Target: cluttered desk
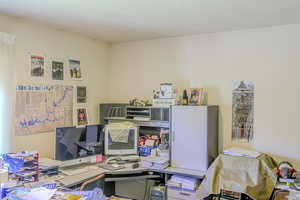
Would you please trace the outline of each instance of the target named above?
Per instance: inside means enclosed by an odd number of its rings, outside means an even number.
[[[276,175],[272,171],[276,165],[271,158],[263,154],[258,153],[252,154],[248,152],[239,152],[235,149],[231,150],[226,150],[217,158],[208,171],[205,178],[202,182],[199,190],[200,181],[205,175],[204,171],[191,170],[171,167],[167,164],[168,160],[165,160],[161,157],[151,156],[147,157],[135,155],[126,155],[118,154],[113,151],[109,153],[104,148],[111,149],[109,146],[103,148],[107,156],[100,154],[89,155],[82,157],[74,157],[72,160],[62,159],[63,161],[39,158],[36,152],[29,152],[17,154],[7,154],[5,157],[9,163],[14,158],[22,159],[26,163],[32,163],[32,173],[28,172],[30,165],[26,164],[27,175],[21,175],[18,163],[14,162],[16,166],[12,169],[19,173],[11,174],[13,179],[23,183],[22,185],[14,186],[10,183],[3,186],[8,190],[7,197],[9,200],[12,195],[23,195],[27,193],[31,195],[52,194],[51,192],[55,193],[53,197],[59,196],[80,197],[93,196],[97,199],[115,199],[120,198],[144,200],[149,199],[173,199],[179,197],[179,199],[199,199],[199,194],[204,191],[210,191],[211,181],[217,176],[224,178],[224,170],[229,174],[235,174],[235,168],[237,161],[240,167],[245,163],[245,174],[249,173],[248,171],[250,164],[257,168],[261,169],[260,173],[266,178],[257,180],[257,185],[263,184],[258,181],[268,180],[268,193],[264,189],[264,193],[258,192],[258,187],[246,187],[244,194],[248,194],[252,197],[265,194],[267,196],[271,195],[274,186],[276,182]],[[296,197],[299,193],[295,193],[295,190],[289,190],[291,187],[284,184],[277,184],[276,188],[285,190],[275,190],[274,196],[276,200],[283,199],[280,196]],[[278,172],[283,177],[293,175],[295,171],[290,165],[284,162],[278,166]],[[216,194],[222,189],[228,189],[229,184],[223,181],[218,188],[211,188],[216,191],[209,192],[206,196],[211,193]],[[39,177],[35,176],[36,159],[39,159],[39,173]],[[66,133],[71,128],[63,128],[63,130],[57,128],[57,134],[61,136],[62,133]],[[245,195],[235,199],[256,199]],[[168,191],[167,196],[163,186],[159,185],[167,185]],[[228,191],[221,190],[223,196],[228,195]],[[61,144],[57,142],[56,146],[59,150]],[[257,165],[265,166],[265,169],[255,166]],[[218,166],[222,171],[214,170]],[[68,153],[63,152],[66,156],[70,157]],[[220,162],[225,166],[220,168]],[[83,155],[79,150],[77,154]],[[231,184],[232,180],[226,179]],[[86,134],[86,130],[80,133]],[[83,138],[87,136],[81,136],[77,138]],[[136,148],[133,142],[132,148]],[[213,174],[218,172],[222,175]],[[105,136],[105,131],[101,133]],[[115,145],[113,150],[117,150]],[[38,200],[43,200],[39,196]],[[112,144],[108,141],[107,145]],[[73,143],[77,146],[77,142]],[[112,153],[116,155],[108,155]],[[244,185],[240,181],[239,184]],[[214,183],[214,187],[218,186]],[[230,195],[234,194],[230,191]]]
[[[133,121],[110,117],[103,125],[88,125],[85,127],[66,127],[56,128],[55,135],[55,160],[39,158],[38,170],[35,171],[37,175],[35,178],[31,178],[29,173],[21,178],[14,176],[14,172],[24,173],[24,165],[20,165],[15,171],[10,171],[9,175],[15,183],[10,182],[9,188],[14,188],[22,186],[33,188],[48,185],[55,186],[56,189],[71,189],[75,191],[89,191],[99,187],[106,197],[121,197],[129,199],[150,199],[150,195],[153,199],[166,200],[167,189],[167,185],[171,180],[181,185],[184,181],[189,182],[188,189],[185,193],[179,192],[182,198],[194,194],[199,186],[200,179],[203,179],[206,170],[216,153],[217,146],[215,145],[210,148],[204,145],[203,148],[215,151],[213,152],[201,151],[202,157],[205,162],[201,163],[195,167],[185,167],[194,164],[193,160],[185,158],[184,167],[181,168],[181,160],[171,165],[170,158],[171,143],[176,141],[169,136],[171,124],[169,120],[170,108],[146,107],[129,107],[127,113],[132,113],[129,115],[139,115],[140,112],[145,113],[152,113],[146,121],[145,117],[141,120]],[[206,116],[208,112],[217,113],[216,107],[203,107],[204,109],[196,110],[197,114],[203,112]],[[217,135],[217,130],[205,129],[203,137],[210,132],[210,135]],[[182,127],[190,128],[190,119],[182,120]],[[8,154],[8,156],[14,159],[20,159],[22,154]],[[177,107],[182,111],[189,113],[195,109],[192,110],[187,107]],[[199,152],[191,152],[192,146],[183,151],[185,151],[191,155]],[[35,155],[37,155],[32,157],[38,157],[38,152],[33,153],[27,152],[25,153]],[[172,152],[173,157],[179,155],[180,152]],[[191,136],[191,138],[199,139],[197,134]],[[191,140],[188,136],[186,142]],[[216,118],[218,115],[210,115]],[[25,170],[29,170],[28,165]],[[202,129],[193,129],[198,131]]]
[[[93,182],[97,182],[93,188],[101,188],[108,197],[116,194],[135,199],[143,199],[147,194],[147,180],[160,180],[163,176],[157,171],[152,171],[142,165],[148,161],[137,155],[137,145],[138,139],[137,128],[131,124],[125,123],[109,126],[104,130],[102,125],[91,125],[84,127],[65,127],[56,129],[55,144],[55,160],[44,158],[39,158],[37,152],[26,152],[14,154],[7,154],[6,161],[16,159],[16,162],[11,162],[11,167],[15,168],[14,172],[23,173],[23,175],[11,179],[17,182],[11,182],[10,188],[25,186],[25,188],[34,188],[38,186],[52,185],[56,185],[56,188],[69,188],[77,190],[87,190],[87,185]],[[30,170],[26,162],[30,162],[31,157],[36,164],[39,169],[32,167],[37,176],[31,176],[25,173],[25,169]],[[131,184],[134,187],[139,186],[141,191],[139,194],[131,194],[127,187]],[[12,164],[16,164],[18,159],[22,161],[16,169]],[[127,186],[123,185],[126,180]],[[121,136],[126,134],[126,138]],[[153,186],[155,181],[150,185]],[[148,165],[153,165],[149,162]]]

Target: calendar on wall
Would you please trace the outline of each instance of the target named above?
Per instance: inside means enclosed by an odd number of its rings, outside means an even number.
[[[250,142],[253,138],[253,130],[254,116],[253,118],[254,110],[254,87],[253,83],[246,81],[239,81],[234,83],[234,88],[232,94],[232,139],[235,140],[244,140]]]

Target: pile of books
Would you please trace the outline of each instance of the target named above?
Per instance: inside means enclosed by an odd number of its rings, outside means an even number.
[[[199,184],[199,180],[197,178],[189,177],[185,176],[173,175],[169,181],[168,182],[168,186],[173,187],[178,187],[185,190],[195,191],[198,188]]]
[[[142,167],[151,169],[162,170],[168,167],[169,165],[169,159],[160,157],[147,157],[141,161],[141,163]]]
[[[174,174],[168,182],[167,181],[168,191],[168,197],[173,198],[179,198],[185,200],[191,200],[198,199],[196,196],[196,191],[199,187],[200,182],[199,179],[191,177],[175,175]]]

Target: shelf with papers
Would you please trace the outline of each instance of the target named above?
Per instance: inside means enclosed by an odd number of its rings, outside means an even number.
[[[167,174],[172,175],[181,175],[193,177],[197,178],[202,179],[205,177],[206,171],[202,171],[186,169],[172,167],[168,167],[162,170],[160,170],[150,169],[153,171]]]
[[[170,123],[167,121],[151,120],[139,120],[123,118],[117,118],[119,119],[107,117],[104,119],[107,120],[109,122],[117,122],[128,121],[136,123],[139,127],[140,126],[155,127],[168,128],[170,127]]]

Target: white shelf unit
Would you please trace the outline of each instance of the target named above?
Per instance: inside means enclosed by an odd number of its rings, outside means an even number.
[[[217,157],[218,153],[218,106],[172,106],[171,109],[171,167],[202,171],[206,171],[213,160]]]

